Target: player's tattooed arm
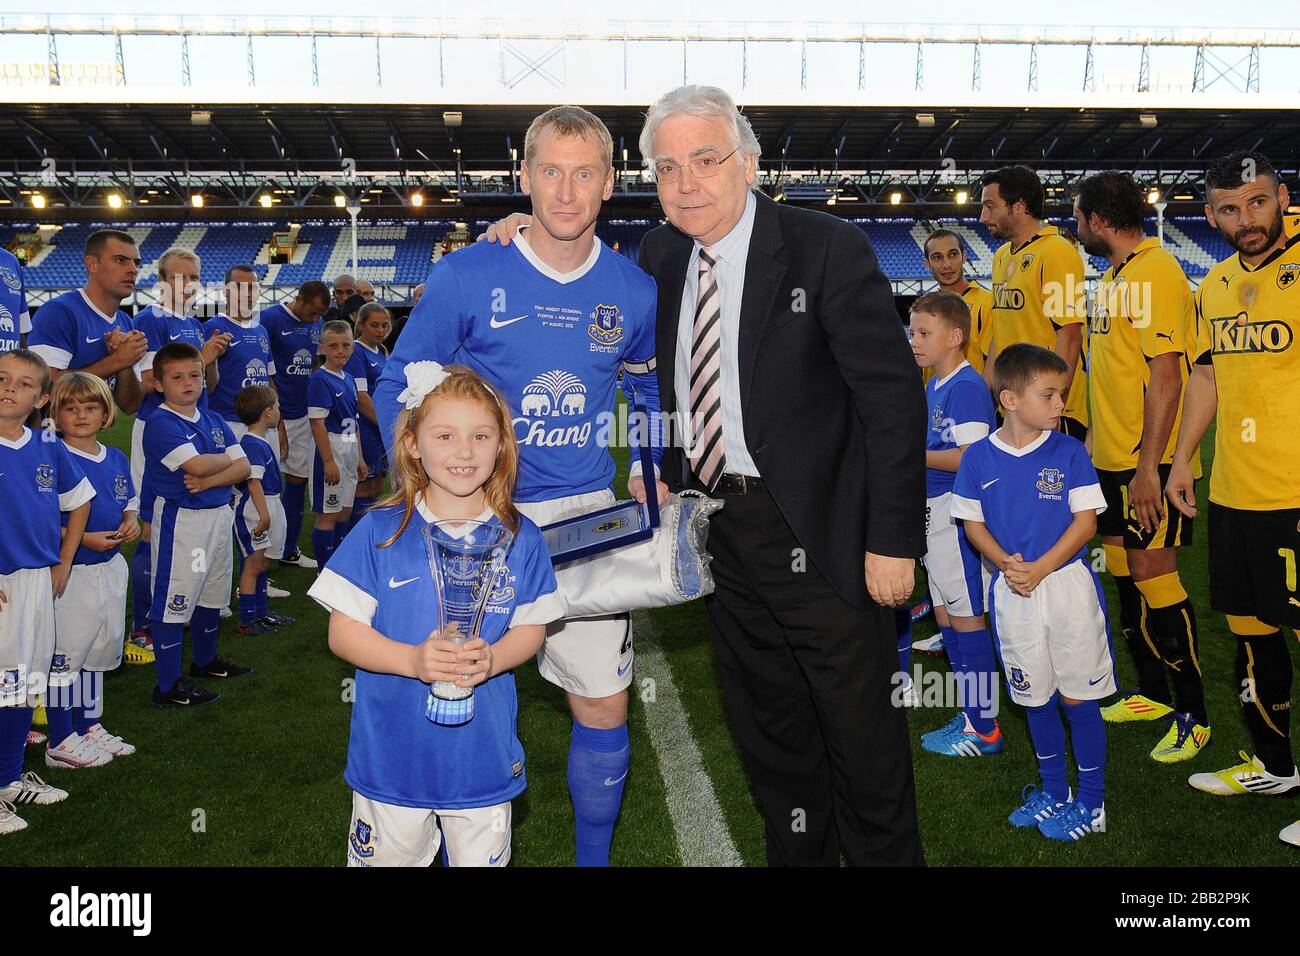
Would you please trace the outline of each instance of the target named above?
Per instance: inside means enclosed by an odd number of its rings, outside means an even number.
[[[1082,323],[1073,323],[1058,327],[1056,343],[1054,349],[1072,371],[1062,395],[1063,399],[1068,398],[1069,388],[1073,381],[1074,372],[1078,367],[1082,344]]]
[[[1179,370],[1180,354],[1171,352],[1157,356],[1149,361],[1150,381],[1145,397],[1143,431],[1135,475],[1129,486],[1129,502],[1143,528],[1152,533],[1164,516],[1164,500],[1158,473],[1158,465],[1164,454],[1177,412],[1181,389],[1181,376]]]
[[[1165,493],[1173,507],[1186,516],[1195,517],[1197,512],[1194,484],[1190,462],[1217,411],[1217,387],[1213,364],[1194,364],[1183,400],[1183,409],[1177,444]]]

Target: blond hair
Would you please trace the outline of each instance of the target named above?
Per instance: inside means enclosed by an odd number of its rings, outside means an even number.
[[[50,417],[57,423],[58,411],[67,403],[86,403],[97,402],[105,409],[105,421],[101,427],[105,429],[111,427],[115,419],[115,408],[112,396],[105,381],[96,375],[78,371],[64,373],[52,386],[50,404]]]
[[[171,277],[167,265],[170,258],[180,258],[192,262],[196,268],[201,270],[201,260],[197,253],[190,249],[174,246],[167,249],[159,258],[157,262],[157,271],[159,278],[165,281]]]
[[[375,507],[401,506],[404,510],[402,521],[392,536],[378,546],[387,548],[404,533],[430,480],[421,461],[408,450],[405,439],[409,436],[413,443],[420,425],[435,401],[445,399],[474,401],[492,414],[500,436],[494,469],[484,486],[485,502],[496,517],[513,533],[518,533],[519,514],[512,500],[518,467],[518,448],[510,412],[505,400],[479,373],[461,364],[444,367],[449,376],[414,409],[401,408],[395,422],[390,457],[390,470],[393,480],[393,489],[389,495],[376,503]]]
[[[606,165],[612,168],[613,144],[611,134],[603,121],[586,109],[576,106],[558,106],[550,109],[535,118],[528,129],[525,138],[524,163],[531,164],[535,156],[538,138],[546,129],[551,129],[559,136],[569,136],[593,139],[599,144],[604,154]]]

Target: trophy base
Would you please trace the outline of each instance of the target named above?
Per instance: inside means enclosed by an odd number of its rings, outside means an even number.
[[[469,722],[474,717],[474,698],[472,694],[460,699],[451,700],[436,696],[431,691],[426,704],[425,716],[429,721],[444,726],[458,726]]]

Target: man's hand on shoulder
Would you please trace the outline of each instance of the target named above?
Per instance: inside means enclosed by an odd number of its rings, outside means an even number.
[[[514,213],[504,218],[496,221],[489,225],[485,231],[477,237],[476,241],[498,242],[504,247],[508,247],[517,234],[520,228],[531,225],[532,216],[521,213]]]
[[[876,603],[889,607],[901,607],[907,603],[915,586],[915,559],[877,555],[866,551],[865,558],[865,578],[869,594]]]

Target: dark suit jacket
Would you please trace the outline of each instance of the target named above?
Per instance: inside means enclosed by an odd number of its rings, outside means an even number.
[[[778,204],[759,193],[745,275],[737,350],[746,445],[775,501],[809,560],[847,602],[863,608],[871,604],[864,580],[864,553],[919,558],[925,550],[925,448],[926,406],[919,374],[887,281],[862,229],[824,213]],[[651,231],[641,243],[639,260],[658,283],[657,362],[663,411],[676,412],[675,360],[685,272],[693,241],[668,224]],[[667,449],[660,467],[665,481],[675,490],[695,484],[681,446]]]

